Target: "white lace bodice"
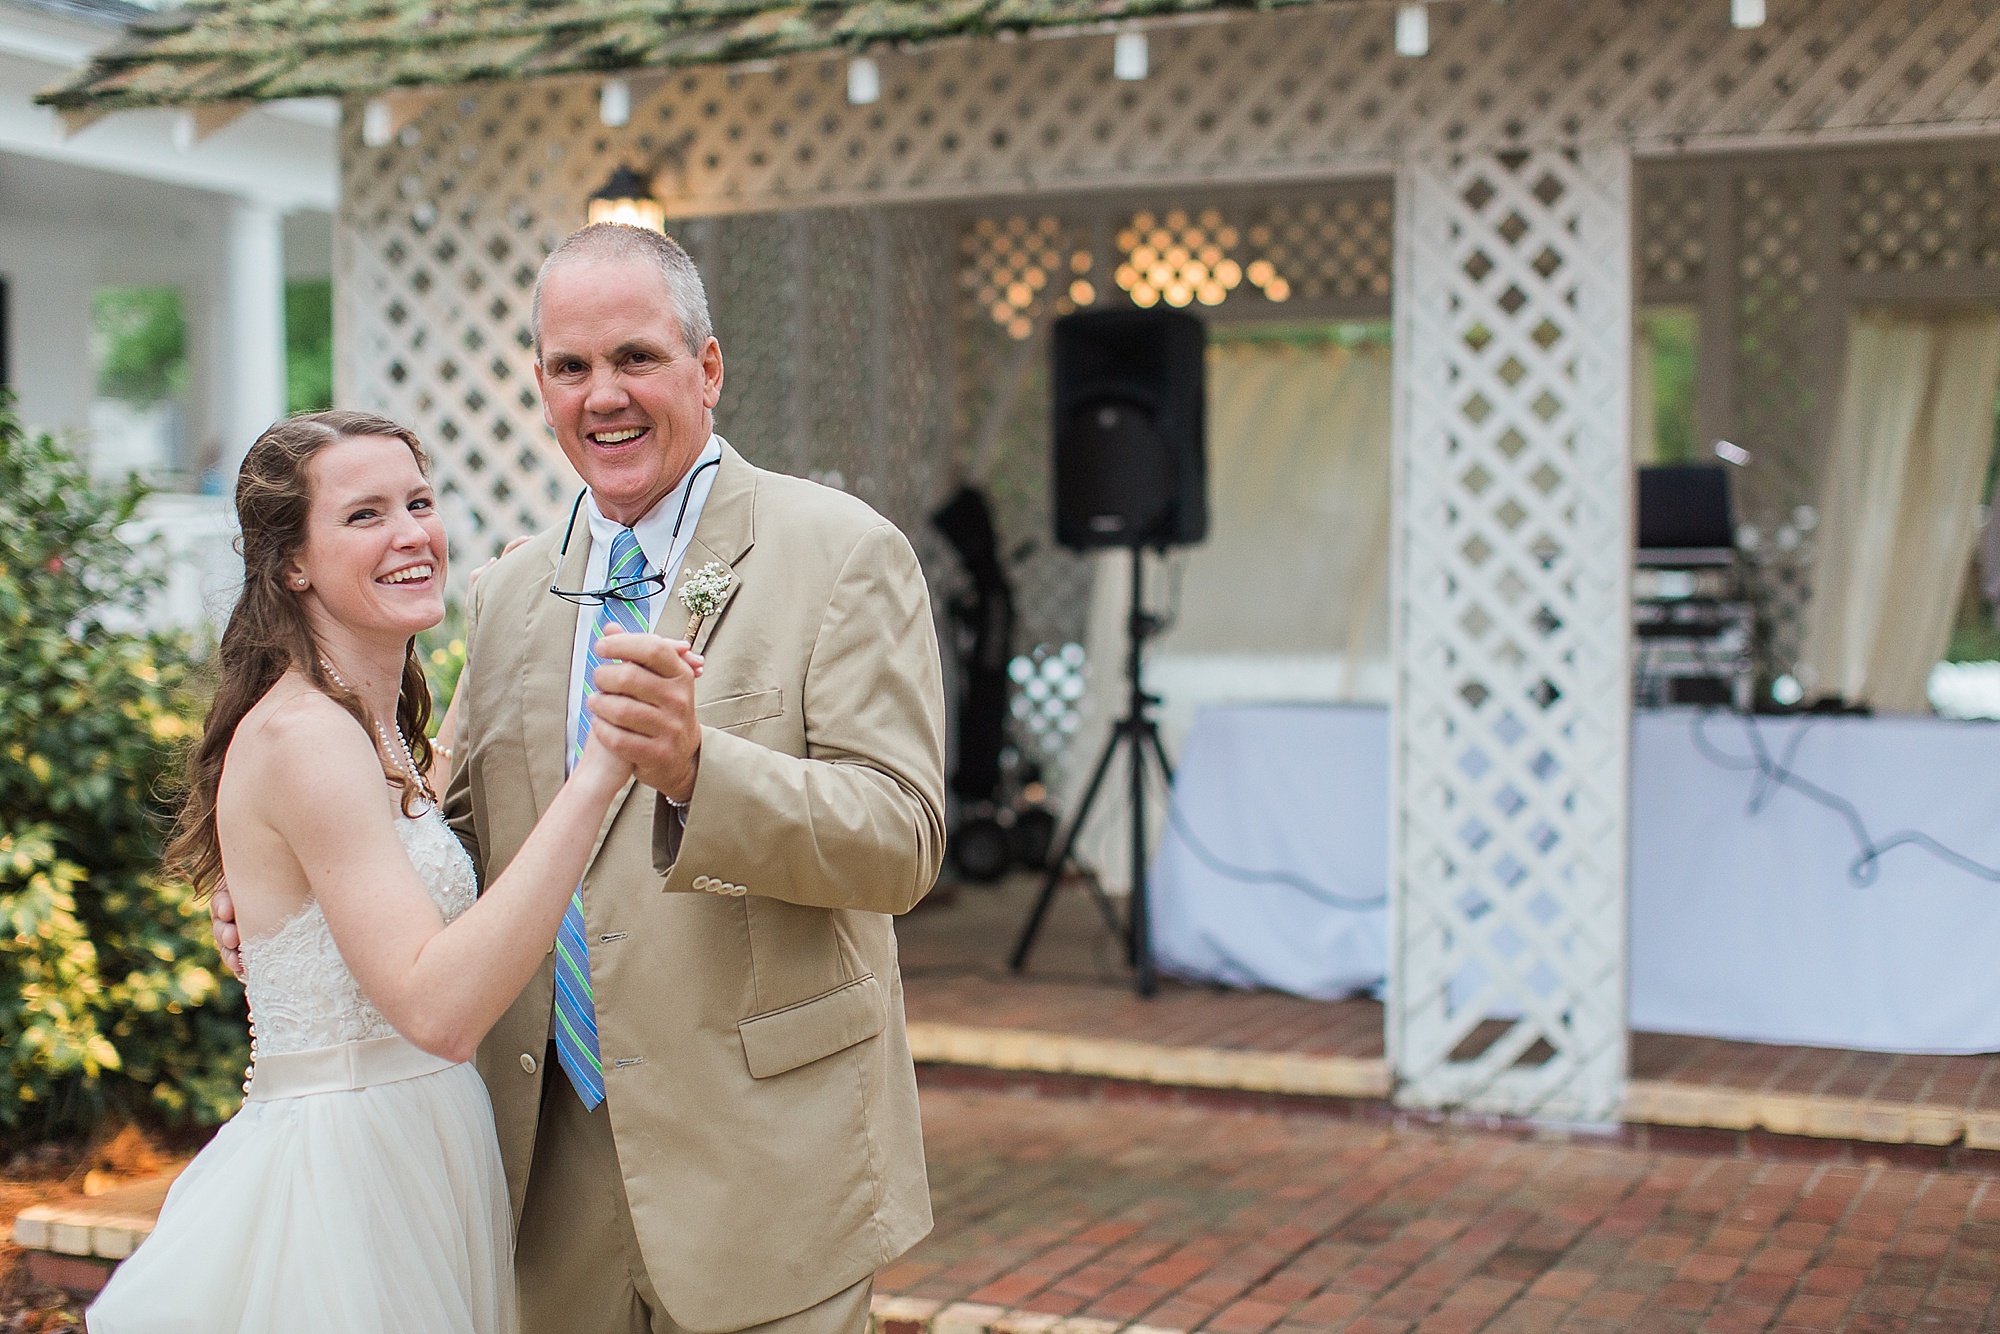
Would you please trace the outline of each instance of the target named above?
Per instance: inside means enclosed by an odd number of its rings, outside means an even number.
[[[396,1030],[364,996],[340,954],[320,906],[315,901],[274,931],[244,947],[246,982],[257,1052],[263,1056],[302,1051],[393,1035]],[[476,898],[475,870],[456,837],[433,808],[414,818],[394,821],[411,862],[448,923],[468,909]]]

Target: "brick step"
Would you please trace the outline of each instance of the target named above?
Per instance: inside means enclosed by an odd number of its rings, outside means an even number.
[[[1945,1104],[1839,1097],[1821,1094],[1786,1093],[1662,1081],[1629,1081],[1619,1117],[1625,1123],[1733,1131],[1761,1131],[1775,1134],[1870,1144],[1942,1147],[1956,1146],[1985,1151],[2000,1149],[2000,1113]]]
[[[878,1293],[872,1298],[871,1334],[1184,1334],[1181,1330],[1088,1317],[1064,1316],[964,1302],[951,1303]]]
[[[907,1025],[913,1057],[920,1062],[1056,1075],[1078,1075],[1178,1087],[1231,1090],[1297,1096],[1368,1100],[1386,1100],[1391,1088],[1388,1065],[1384,1060],[1343,1056],[1169,1045],[1050,1032],[913,1021]]]
[[[15,1217],[11,1240],[24,1251],[28,1273],[38,1282],[84,1298],[100,1291],[119,1261],[130,1255],[151,1232],[177,1171],[149,1178],[79,1200],[31,1206]]]
[[[1103,1039],[1064,1033],[913,1021],[908,1025],[913,1055],[920,1064],[1027,1074],[1115,1081],[1161,1087],[1387,1104],[1393,1081],[1386,1060],[1342,1056],[1165,1045],[1140,1041]],[[1661,1080],[1636,1080],[1629,1082],[1619,1118],[1624,1125],[1766,1134],[1861,1144],[2000,1150],[2000,1114],[1955,1105],[1778,1092]]]

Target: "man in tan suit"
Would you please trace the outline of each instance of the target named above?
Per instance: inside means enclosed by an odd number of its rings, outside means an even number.
[[[612,810],[559,945],[538,975],[480,1048],[517,1221],[517,1263],[528,1334],[769,1329],[787,1334],[848,1334],[865,1329],[872,1275],[929,1231],[930,1211],[891,915],[909,910],[934,883],[944,846],[942,680],[926,585],[907,539],[858,499],[752,465],[711,431],[723,371],[697,274],[679,247],[652,233],[594,226],[551,255],[536,286],[537,373],[549,426],[590,489],[567,525],[527,541],[480,578],[469,606],[468,659],[447,810],[488,883],[504,869],[560,786],[588,714],[609,717],[642,738],[629,753],[639,776]],[[690,647],[677,643],[689,618],[677,595],[692,570],[728,580]],[[659,629],[602,666],[589,648],[615,612]]]

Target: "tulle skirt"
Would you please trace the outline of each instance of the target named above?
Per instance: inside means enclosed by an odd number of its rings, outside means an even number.
[[[429,1056],[400,1038],[388,1038],[259,1060],[250,1098],[174,1183],[154,1232],[117,1271],[85,1319],[90,1334],[375,1334],[514,1334],[516,1323],[509,1205],[488,1096],[474,1068]]]

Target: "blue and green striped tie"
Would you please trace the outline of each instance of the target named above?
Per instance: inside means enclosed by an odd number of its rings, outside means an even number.
[[[559,1061],[588,1111],[603,1102],[605,1094],[585,932],[581,882],[565,910],[556,942],[556,1038]],[[604,661],[596,649],[603,636],[614,631],[645,632],[648,628],[643,604],[609,597],[599,610],[586,654],[581,701],[595,693],[594,674]],[[632,530],[622,528],[611,544],[607,585],[615,588],[644,574],[645,557]],[[592,714],[581,704],[569,760],[572,767],[580,757],[592,725]]]

